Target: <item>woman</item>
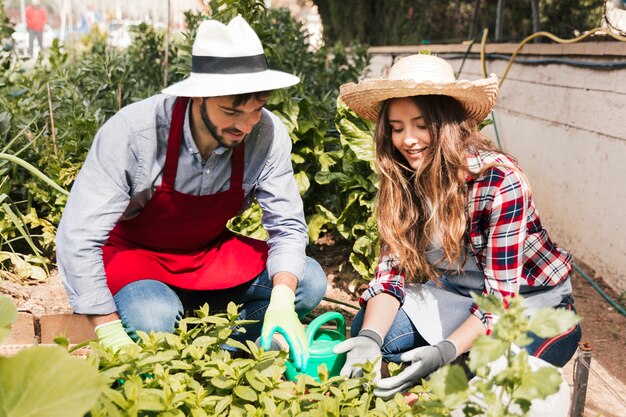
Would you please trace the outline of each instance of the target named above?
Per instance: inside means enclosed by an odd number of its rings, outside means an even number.
[[[351,331],[354,337],[337,346],[335,353],[347,352],[347,361],[341,374],[356,377],[362,372],[355,364],[375,360],[381,355],[388,362],[420,361],[421,365],[407,367],[408,375],[379,381],[376,393],[387,397],[408,387],[468,350],[479,335],[489,335],[497,318],[474,304],[469,292],[495,295],[502,299],[521,294],[529,312],[545,306],[573,309],[570,278],[572,256],[554,244],[540,222],[527,179],[511,157],[502,152],[477,131],[477,127],[493,109],[498,93],[496,76],[472,82],[456,80],[451,66],[441,58],[429,55],[413,55],[402,59],[392,66],[388,79],[367,80],[341,86],[341,99],[357,114],[376,123],[376,162],[380,183],[377,213],[379,230],[383,244],[375,277],[360,299],[362,309],[355,318]],[[525,350],[557,366],[563,366],[574,354],[582,331],[577,325],[564,334],[547,340],[531,334],[533,341]],[[376,371],[380,375],[379,360]]]

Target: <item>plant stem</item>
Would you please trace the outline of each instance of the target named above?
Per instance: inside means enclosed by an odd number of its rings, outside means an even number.
[[[53,145],[55,153],[55,155],[58,159],[58,149],[56,141],[56,136],[54,120],[51,95],[51,90],[49,82],[45,84],[47,85],[48,100],[51,126],[52,136]]]

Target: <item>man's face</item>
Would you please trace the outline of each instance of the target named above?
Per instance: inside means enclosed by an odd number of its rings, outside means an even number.
[[[200,107],[200,114],[204,127],[222,147],[234,149],[242,143],[246,136],[259,121],[261,117],[262,108],[265,104],[266,100],[252,97],[245,103],[234,107],[234,96],[223,96],[221,97],[207,97],[203,98]]]

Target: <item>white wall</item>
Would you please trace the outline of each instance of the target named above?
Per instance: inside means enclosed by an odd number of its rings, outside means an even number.
[[[626,68],[610,70],[589,69],[557,64],[535,65],[514,64],[502,86],[496,110],[496,123],[502,148],[515,156],[530,180],[543,223],[556,243],[573,253],[575,259],[592,267],[610,285],[619,292],[626,291]],[[617,61],[626,62],[626,42],[610,47],[614,56],[599,58],[608,48],[602,44],[559,46],[557,55],[555,45],[532,45],[533,56],[522,56],[521,59],[535,59],[549,56],[592,62]],[[380,53],[374,52],[371,76],[378,76],[392,60],[388,47]],[[474,79],[482,77],[480,62],[474,54],[464,65],[460,79]],[[451,51],[449,47],[442,47],[438,55],[449,61],[457,71],[462,61],[458,51]],[[487,62],[488,71],[501,76],[508,62],[499,60]],[[487,127],[484,132],[495,140],[496,136],[492,127]],[[434,52],[438,46],[429,46]],[[499,46],[502,52],[507,47]]]

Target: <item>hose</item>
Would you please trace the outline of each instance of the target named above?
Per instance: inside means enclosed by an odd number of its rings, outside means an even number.
[[[579,267],[573,262],[573,267],[575,271],[583,277],[608,303],[620,313],[626,317],[626,310],[608,295],[600,286]]]

